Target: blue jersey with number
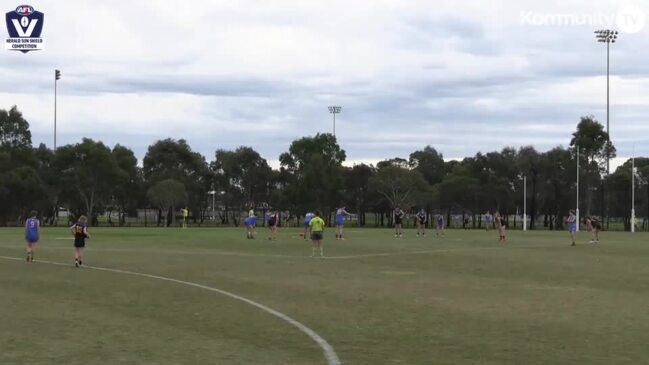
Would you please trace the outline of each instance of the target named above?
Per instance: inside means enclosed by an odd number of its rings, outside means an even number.
[[[29,218],[26,222],[26,236],[27,240],[32,241],[37,241],[39,237],[38,238],[38,234],[39,220],[35,218]]]

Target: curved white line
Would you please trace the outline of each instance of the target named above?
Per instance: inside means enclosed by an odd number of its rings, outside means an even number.
[[[302,332],[308,336],[322,349],[328,365],[341,365],[342,363],[331,345],[323,338],[314,331],[308,327],[288,316],[271,308],[241,296],[219,289],[195,283],[157,275],[108,268],[89,266],[83,268],[143,277],[161,280],[175,283],[198,288],[218,293],[243,302],[258,308],[283,320],[296,327]],[[35,262],[60,266],[72,266],[72,265],[58,262],[39,260],[35,260]],[[0,256],[1,259],[19,261],[23,261],[24,259],[14,257]]]

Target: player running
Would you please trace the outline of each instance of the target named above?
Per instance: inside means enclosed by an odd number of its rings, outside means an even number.
[[[26,249],[27,253],[26,262],[33,262],[34,258],[35,249],[40,237],[40,223],[37,217],[37,211],[30,211],[30,218],[27,219],[25,223],[25,237],[27,245]]]
[[[325,224],[324,220],[320,217],[320,213],[316,210],[313,216],[310,221],[309,225],[309,229],[311,234],[312,246],[312,253],[311,257],[315,257],[317,249],[320,253],[320,257],[324,257],[323,250],[322,242],[323,238]]]
[[[270,231],[270,236],[269,234],[268,240],[275,240],[276,238],[277,230],[277,226],[279,222],[280,217],[279,216],[279,211],[275,210],[274,212],[270,214],[268,221],[268,227]]]
[[[255,237],[255,231],[256,221],[257,217],[253,214],[254,215],[249,215],[245,220],[244,222],[246,227],[247,233],[247,239],[254,239]]]
[[[307,234],[310,227],[310,222],[313,217],[314,217],[314,213],[310,212],[308,212],[305,214],[304,221],[304,232],[303,237],[304,235],[304,240],[308,240],[308,236]]]
[[[591,239],[588,243],[599,243],[599,232],[601,229],[601,225],[597,219],[593,217],[587,216],[585,219],[585,223],[587,227],[587,228],[591,233]]]
[[[487,211],[484,216],[486,231],[488,232],[490,229],[493,223],[493,217],[490,212],[491,211]]]
[[[396,207],[393,212],[393,218],[395,230],[395,238],[402,238],[402,223],[405,213],[398,207]]]
[[[352,215],[350,213],[346,211],[345,207],[340,207],[342,208],[337,208],[336,213],[335,220],[336,218],[336,239],[339,240],[344,240],[343,234],[344,222],[344,217],[345,215],[350,216]]]
[[[496,210],[494,219],[495,219],[496,226],[499,232],[500,238],[499,236],[499,241],[503,242],[503,245],[506,241],[506,225],[503,218],[498,211],[497,212]]]
[[[445,227],[444,221],[444,217],[442,213],[436,215],[436,237],[439,237],[444,236],[444,225]]]
[[[421,209],[416,215],[417,224],[418,226],[417,233],[417,237],[419,237],[421,231],[422,236],[425,237],[425,229],[427,221],[427,214],[425,210]]]
[[[82,267],[83,263],[85,244],[86,238],[90,238],[87,227],[87,217],[82,215],[79,219],[70,229],[74,236],[75,258],[75,267]]]
[[[572,242],[571,246],[575,246],[576,245],[575,238],[575,234],[577,230],[577,219],[575,213],[575,211],[571,209],[569,212],[569,216],[565,218],[565,220],[567,224],[569,233],[572,240]]]

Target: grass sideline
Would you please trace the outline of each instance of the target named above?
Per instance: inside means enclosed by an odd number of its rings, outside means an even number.
[[[511,232],[507,247],[499,247],[496,232],[449,230],[446,238],[416,238],[413,230],[406,230],[404,239],[394,239],[390,230],[348,228],[346,242],[332,240],[333,230],[326,231],[324,259],[311,259],[309,244],[299,238],[297,229],[281,230],[278,241],[246,240],[243,229],[132,229],[92,228],[86,263],[91,265],[159,275],[206,285],[235,293],[280,311],[310,327],[329,342],[345,364],[638,364],[649,358],[649,319],[646,311],[649,294],[649,234],[602,233],[602,244],[589,245],[586,232],[579,233],[580,245],[570,248],[567,232]],[[309,338],[290,325],[251,306],[211,292],[157,280],[68,267],[0,260],[0,324],[0,364],[326,364],[322,352]],[[71,263],[72,245],[66,229],[45,228],[36,259]],[[0,256],[24,257],[24,245],[21,229],[0,229]]]

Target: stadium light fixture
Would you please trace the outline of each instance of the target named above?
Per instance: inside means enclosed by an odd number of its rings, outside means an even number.
[[[342,106],[338,106],[334,105],[333,106],[329,106],[328,109],[331,114],[333,114],[333,134],[335,138],[336,132],[336,114],[337,114],[341,113],[342,109]]]

